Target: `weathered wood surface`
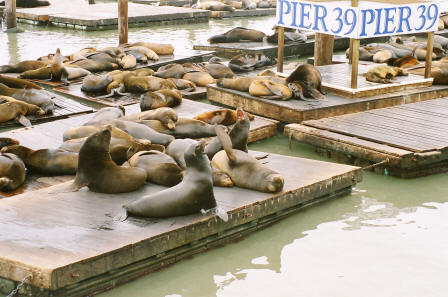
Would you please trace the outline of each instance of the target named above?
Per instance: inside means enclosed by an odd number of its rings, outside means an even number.
[[[446,130],[448,123],[448,98],[441,98],[428,101],[415,103],[392,107],[366,111],[359,113],[303,122],[302,125],[292,124],[285,126],[284,135],[312,145],[327,151],[327,154],[347,163],[355,163],[361,160],[373,163],[381,162],[388,159],[387,165],[381,167],[389,169],[390,174],[408,178],[448,171],[448,134]]]
[[[61,5],[52,5],[47,7],[29,8],[23,8],[17,9],[17,18],[30,21],[37,24],[48,24],[70,28],[93,30],[107,29],[118,25],[117,7],[117,3],[100,3],[90,6],[86,3],[81,8],[79,2],[71,3],[68,1]],[[166,6],[162,7],[133,3],[129,3],[129,16],[128,20],[129,24],[165,23],[170,22],[182,23],[199,22],[207,22],[209,19],[209,11],[187,8]]]
[[[215,196],[219,206],[229,214],[229,219],[226,223],[211,215],[195,215],[162,219],[148,219],[130,218],[122,223],[112,218],[122,211],[122,205],[148,194],[160,191],[163,187],[155,185],[147,185],[135,192],[116,195],[93,193],[84,188],[78,192],[66,192],[67,184],[63,184],[14,197],[0,200],[0,266],[0,277],[17,281],[29,274],[33,275],[30,285],[51,290],[63,290],[51,296],[72,296],[64,288],[79,290],[87,287],[88,282],[98,283],[102,279],[124,278],[145,266],[145,262],[169,255],[175,259],[182,258],[181,248],[192,249],[199,244],[225,237],[227,232],[240,232],[280,215],[284,211],[304,204],[313,200],[350,187],[362,179],[362,173],[359,168],[337,164],[270,154],[265,160],[268,166],[282,174],[286,180],[283,192],[270,194],[237,188],[215,188]],[[89,288],[92,292],[105,288]],[[133,271],[128,267],[138,263]],[[165,261],[165,265],[173,262]]]
[[[410,103],[448,96],[448,86],[434,86],[417,89],[405,90],[391,93],[360,98],[351,98],[329,94],[325,95],[325,100],[307,101],[293,99],[286,101],[279,101],[260,98],[252,96],[247,93],[218,87],[210,84],[207,88],[207,97],[210,101],[217,102],[224,105],[236,107],[241,105],[248,111],[258,115],[289,123],[298,123],[308,120],[312,120],[334,116],[353,113],[368,110]]]
[[[314,66],[320,66],[332,64],[332,60],[334,48],[334,36],[332,35],[324,34],[320,33],[316,33],[315,37],[315,41],[314,56],[315,57]]]

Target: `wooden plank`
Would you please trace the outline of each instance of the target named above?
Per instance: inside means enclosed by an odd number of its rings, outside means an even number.
[[[314,66],[320,66],[332,64],[332,60],[334,48],[334,36],[332,35],[325,34],[319,33],[315,33],[315,39],[314,58],[315,56],[314,62]]]
[[[135,192],[116,195],[109,195],[87,191],[54,193],[68,185],[64,184],[7,199],[0,199],[0,233],[4,243],[0,247],[0,263],[5,269],[0,270],[0,277],[19,281],[30,272],[34,275],[30,283],[36,287],[55,290],[97,278],[107,274],[126,270],[126,266],[141,261],[148,261],[154,256],[173,251],[190,243],[205,240],[213,235],[218,236],[227,230],[240,226],[245,229],[244,224],[252,222],[256,225],[258,220],[348,187],[361,180],[361,171],[354,167],[337,164],[270,154],[266,160],[269,167],[281,173],[285,179],[285,186],[283,192],[275,194],[268,194],[237,188],[215,188],[215,196],[219,204],[229,215],[229,222],[218,220],[216,216],[198,214],[189,216],[163,219],[149,219],[131,218],[124,222],[113,221],[113,216],[120,211],[122,205],[142,196],[162,190],[160,186],[148,185]]]

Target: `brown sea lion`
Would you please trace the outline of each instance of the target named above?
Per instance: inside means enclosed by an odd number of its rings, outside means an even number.
[[[197,141],[189,138],[185,138],[187,139],[176,139],[171,142],[167,147],[165,153],[173,158],[176,162],[182,169],[186,169],[186,163],[184,158],[184,154],[187,149],[188,148],[193,144],[197,144]]]
[[[213,184],[214,186],[223,187],[233,187],[234,184],[233,183],[231,179],[227,174],[220,170],[212,166],[213,176]]]
[[[44,67],[45,67],[49,64],[46,62],[34,60],[26,60],[28,61],[23,61],[18,63],[14,65],[6,65],[0,66],[0,73],[21,73],[30,70],[35,70]]]
[[[98,52],[99,50],[95,48],[91,47],[87,47],[89,48],[84,48],[73,53],[67,56],[70,61],[74,61],[82,59],[85,59],[88,54]],[[46,57],[42,57],[39,59],[43,59]]]
[[[260,80],[267,80],[272,81],[276,83],[283,84],[286,86],[286,80],[282,78],[277,77],[265,76],[248,76],[246,77],[242,77],[234,79],[229,79],[225,78],[217,80],[217,86],[221,87],[235,90],[243,92],[248,92],[251,85],[253,81]]]
[[[140,96],[140,107],[141,111],[143,111],[165,107],[175,107],[181,104],[182,100],[182,94],[177,90],[164,89],[157,91],[153,92],[149,91]]]
[[[286,79],[288,86],[294,94],[294,97],[301,99],[310,98],[316,99],[320,99],[324,98],[324,93],[322,89],[322,78],[320,73],[318,69],[312,65],[308,64],[302,64],[297,67]]]
[[[147,175],[147,181],[157,184],[165,186],[171,187],[181,182],[183,177],[183,169],[179,167],[175,160],[167,154],[157,151],[151,150],[153,151],[141,151],[133,155],[128,161],[131,167],[137,167],[141,168],[145,170]]]
[[[194,83],[198,86],[208,86],[206,85],[215,83],[215,80],[209,73],[200,71],[194,71],[186,73],[185,73],[182,78],[183,79],[191,81]]]
[[[39,90],[43,88],[34,83],[24,79],[16,78],[4,75],[0,75],[0,83],[2,83],[11,88],[24,89],[35,89]]]
[[[41,116],[45,114],[45,111],[35,105],[26,103],[26,102],[15,99],[11,97],[5,96],[0,96],[0,123],[2,123],[15,119],[23,125],[28,127],[31,126],[31,122],[26,118],[26,115],[34,115]]]
[[[113,57],[122,58],[125,54],[122,48],[120,47],[106,47],[96,51],[98,51],[106,53]]]
[[[18,145],[19,143],[19,141],[15,139],[4,137],[0,137],[0,149],[6,146]]]
[[[199,120],[205,122],[209,124],[219,124],[227,126],[235,124],[237,120],[238,116],[237,110],[225,109],[219,109],[217,110],[207,111],[193,117],[193,119]],[[254,120],[254,116],[250,114],[247,114],[249,118],[250,121]]]
[[[70,175],[75,174],[78,164],[78,154],[54,149],[45,149],[33,150],[24,146],[18,145],[14,145],[12,146],[5,147],[0,150],[4,153],[11,153],[17,155],[25,164],[28,169],[38,172],[51,175]]]
[[[214,63],[204,63],[198,64],[202,67],[215,79],[226,78],[233,78],[236,76],[235,75],[229,67],[223,64],[216,62]]]
[[[68,72],[63,63],[63,58],[61,54],[60,50],[58,47],[54,56],[49,68],[50,68],[51,77],[50,80],[53,81],[60,81],[65,83],[68,84],[68,76],[69,76]]]
[[[81,59],[70,62],[66,65],[75,65],[87,70],[91,72],[96,72],[109,71],[114,70],[118,68],[118,65],[114,63],[97,61],[90,59]]]
[[[146,172],[142,169],[138,168],[120,167],[114,163],[109,152],[111,136],[111,126],[107,126],[100,131],[93,134],[88,137],[82,146],[79,155],[78,169],[76,175],[73,185],[75,189],[79,189],[84,186],[88,186],[89,190],[104,193],[121,193],[134,191],[141,187],[146,182]]]
[[[8,96],[18,100],[23,101],[27,103],[36,105],[47,113],[52,113],[54,109],[54,103],[52,99],[49,94],[45,90],[29,89],[22,89],[10,88],[0,82],[0,95]]]
[[[116,107],[106,107],[101,109],[97,111],[91,119],[84,124],[83,125],[83,126],[96,125],[103,125],[108,124],[112,121],[119,118],[123,117],[125,114],[125,110],[123,106],[120,105]]]
[[[110,124],[120,129],[129,134],[135,138],[140,139],[147,139],[151,141],[151,143],[166,146],[172,141],[174,140],[174,137],[169,135],[166,133],[162,133],[157,131],[149,126],[142,123],[149,122],[144,120],[137,122],[128,121],[120,120],[115,120],[110,122]],[[152,121],[155,122],[160,123],[160,126],[166,127],[158,121]],[[172,131],[166,128],[168,131]]]
[[[107,87],[113,82],[113,78],[109,74],[103,75],[93,74],[92,74],[85,76],[82,82],[81,89],[83,92],[92,93],[102,93],[106,91],[107,91]]]
[[[127,54],[121,59],[120,64],[121,68],[124,69],[130,69],[135,68],[137,64],[137,60],[136,57],[130,54]]]
[[[396,58],[389,59],[387,63],[389,66],[400,67],[398,68],[409,67],[420,64],[419,63],[419,62],[414,56],[410,55],[405,57],[394,59]]]
[[[182,78],[182,77],[185,73],[184,67],[179,64],[174,63],[163,66],[160,67],[157,72],[154,73],[154,77],[155,76],[167,79],[168,78]]]
[[[213,11],[228,11],[232,12],[236,9],[231,6],[221,2],[215,1],[208,1],[206,2],[202,2],[194,8],[196,8]]]
[[[431,77],[433,77],[434,78],[433,83],[435,85],[448,85],[448,67],[436,67],[431,70]]]
[[[168,217],[186,215],[197,213],[204,209],[211,209],[217,206],[213,191],[212,168],[211,170],[210,162],[203,151],[205,141],[200,141],[199,143],[191,145],[185,153],[185,159],[187,167],[183,180],[175,186],[153,194],[145,196],[125,206],[127,214],[136,216],[155,217]]]
[[[156,52],[149,48],[148,47],[135,45],[131,46],[127,45],[129,46],[125,46],[125,52],[130,50],[133,51],[137,51],[144,55],[146,58],[154,61],[158,61],[159,59],[159,57]]]
[[[216,132],[224,149],[213,156],[212,163],[213,166],[229,175],[232,181],[236,186],[264,192],[276,193],[283,189],[284,181],[283,177],[278,173],[270,169],[259,161],[245,152],[238,150],[232,148],[230,137],[218,126],[216,128]]]
[[[367,81],[373,82],[376,83],[392,83],[394,78],[397,76],[404,76],[409,75],[404,70],[398,67],[392,67],[385,65],[379,65],[371,68],[368,71],[365,75]]]
[[[269,99],[276,99],[285,101],[290,99],[293,95],[292,91],[287,87],[281,84],[278,84],[268,80],[256,80],[251,83],[249,90],[249,94],[253,96]]]
[[[240,54],[233,57],[229,62],[229,67],[232,71],[241,73],[244,72],[248,72],[262,67],[274,65],[276,64],[276,59],[272,57],[265,56],[264,54]]]
[[[137,76],[150,76],[154,74],[155,72],[155,71],[149,68],[141,68],[137,69],[131,72],[133,73]]]
[[[183,79],[168,78],[168,80],[174,83],[179,90],[184,90],[188,92],[192,92],[196,90],[196,84],[191,81]]]
[[[188,118],[179,117],[176,123],[176,127],[173,129],[169,129],[159,121],[150,120],[144,121],[139,122],[148,126],[161,133],[171,135],[177,138],[199,138],[217,136],[213,126],[204,122]]]
[[[84,55],[85,58],[103,63],[109,63],[118,64],[120,63],[122,58],[124,55],[119,58],[115,57],[117,56],[112,56],[109,54],[105,52],[99,51],[95,51],[97,52],[91,52],[87,54]]]
[[[135,76],[127,76],[124,80],[124,85],[127,92],[137,93],[141,93],[149,91],[157,91],[163,89],[176,89],[176,86],[169,80],[152,76],[145,76],[141,77]]]
[[[22,160],[13,154],[5,153],[0,153],[0,191],[7,192],[12,191],[16,189],[21,186],[24,182],[26,177],[26,171],[25,166]]]
[[[155,43],[149,42],[137,42],[130,45],[133,46],[143,46],[154,51],[156,54],[161,55],[172,55],[174,51],[174,47],[170,44]]]
[[[222,34],[213,36],[208,39],[208,43],[228,43],[246,41],[253,41],[258,42],[262,41],[266,34],[260,31],[241,27],[237,27]]]
[[[141,113],[128,115],[121,119],[131,121],[150,120],[158,120],[169,129],[173,129],[175,128],[178,117],[177,113],[172,109],[168,107],[162,107],[152,110],[142,111]]]

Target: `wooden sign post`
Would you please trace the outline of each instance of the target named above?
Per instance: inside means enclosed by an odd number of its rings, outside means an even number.
[[[333,53],[334,49],[334,36],[332,35],[320,33],[315,33],[314,56],[314,66],[321,66],[328,65],[332,64]]]
[[[7,29],[11,29],[17,27],[16,12],[16,0],[6,0],[5,4],[6,18],[6,25]]]
[[[118,0],[118,21],[119,41],[120,46],[121,44],[128,43],[128,0]]]
[[[278,27],[278,44],[277,71],[279,72],[283,72],[283,65],[284,47],[284,27]]]
[[[360,39],[351,39],[350,42],[350,51],[351,55],[350,58],[350,62],[352,66],[351,73],[351,88],[353,89],[357,89],[358,73],[359,55]],[[358,0],[352,0],[352,7],[357,7],[358,5]]]
[[[424,77],[426,78],[430,78],[431,76],[431,70],[432,58],[434,39],[434,32],[429,32],[428,35],[427,45],[426,60],[425,69],[425,73]]]

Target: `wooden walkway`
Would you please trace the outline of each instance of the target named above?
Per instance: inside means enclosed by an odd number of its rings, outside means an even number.
[[[117,3],[101,3],[93,5],[84,4],[80,6],[80,2],[72,3],[69,1],[64,1],[63,5],[52,5],[47,7],[29,8],[18,8],[16,14],[19,21],[39,25],[50,25],[72,29],[91,30],[103,30],[116,28],[118,23],[117,12]],[[163,6],[164,7],[132,3],[129,3],[128,17],[129,27],[138,26],[160,24],[170,24],[189,23],[208,22],[210,13],[209,11],[181,7]]]
[[[165,189],[159,185],[147,184],[138,191],[116,195],[90,192],[85,188],[77,192],[66,192],[67,183],[0,200],[0,236],[2,243],[0,247],[0,280],[19,282],[28,275],[33,275],[29,285],[25,285],[27,292],[34,297],[62,296],[66,297],[91,295],[114,287],[203,251],[238,239],[268,225],[297,210],[320,201],[349,193],[352,186],[361,180],[362,174],[360,168],[337,164],[271,154],[265,160],[268,166],[284,175],[285,183],[283,193],[269,194],[238,188],[215,188],[214,193],[219,206],[228,213],[229,219],[226,223],[213,215],[194,215],[161,219],[128,218],[124,223],[113,219],[122,211],[122,205],[146,195]]]
[[[285,126],[284,134],[317,147],[321,150],[336,158],[349,163],[359,164],[369,164],[381,162],[387,159],[387,164],[381,166],[379,172],[384,172],[384,168],[392,175],[409,178],[448,171],[448,109],[448,98],[442,98],[427,101],[367,111],[324,119],[305,121],[301,125],[293,124]]]

